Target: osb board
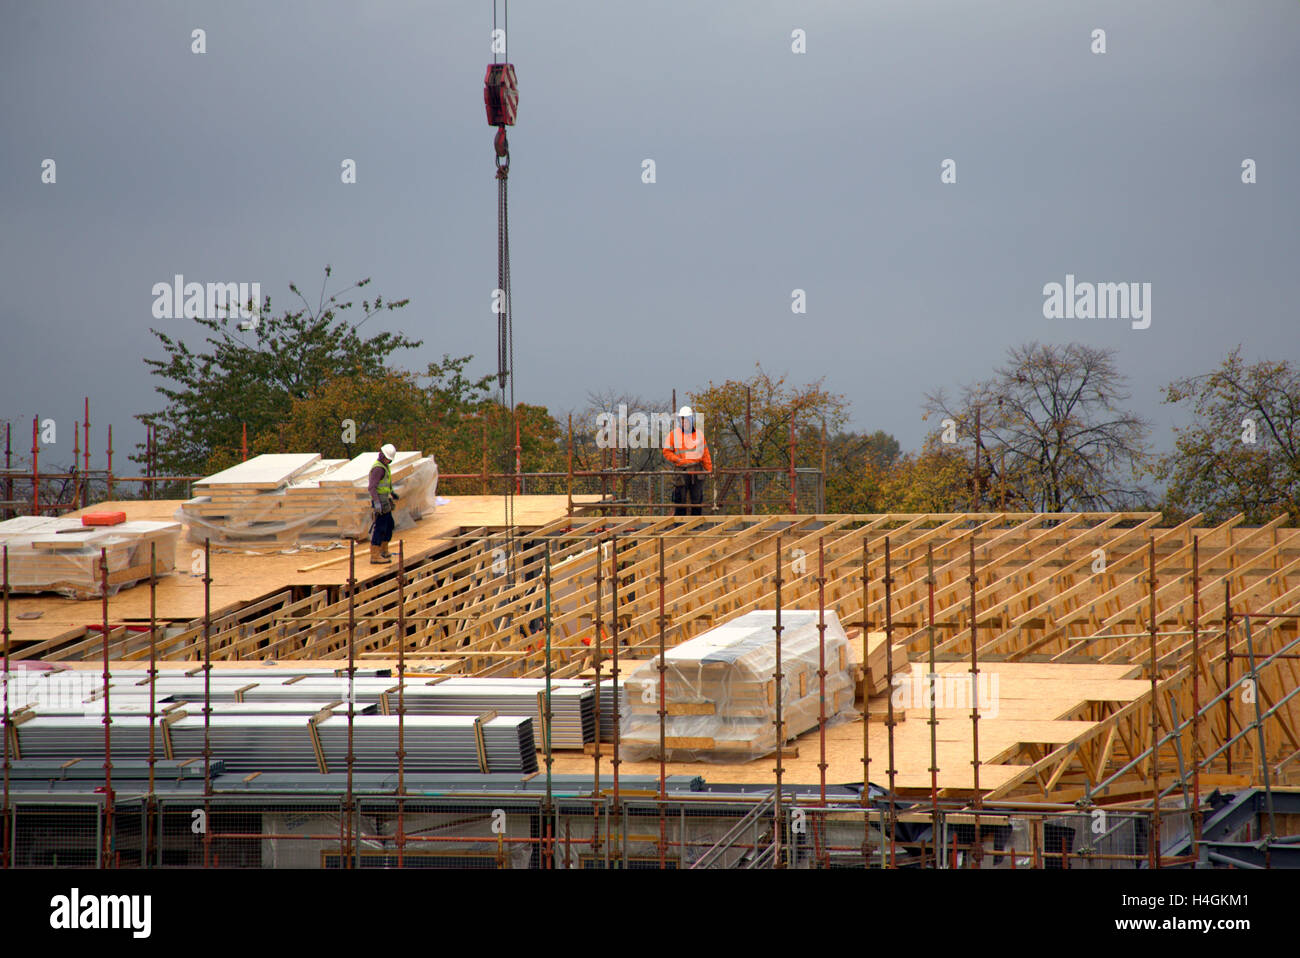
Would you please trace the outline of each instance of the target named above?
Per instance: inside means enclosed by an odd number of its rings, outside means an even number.
[[[214,616],[292,585],[341,585],[348,579],[347,559],[302,574],[297,569],[347,554],[345,548],[326,551],[301,550],[288,554],[257,555],[213,550],[211,560],[211,609]],[[410,562],[442,549],[460,530],[504,525],[504,504],[501,496],[460,496],[451,498],[411,528],[396,533],[389,549],[395,554],[400,540]],[[101,602],[66,599],[55,596],[11,597],[10,610],[11,644],[15,648],[75,633],[101,621]],[[197,545],[183,541],[177,547],[175,574],[160,578],[157,590],[158,618],[185,623],[204,615],[203,577],[190,573]],[[567,500],[564,495],[515,497],[515,525],[532,528],[557,520],[566,514]],[[109,598],[109,624],[148,622],[150,586],[145,582]],[[126,512],[128,521],[147,520],[170,521],[181,503],[177,499],[99,503],[87,511],[118,510]],[[370,566],[367,541],[357,543],[356,575],[360,584],[392,570],[392,565]],[[22,621],[16,617],[25,611],[42,611],[40,619]],[[595,496],[574,496],[575,504],[599,499]]]
[[[1090,700],[1130,701],[1142,693],[1145,683],[1117,678],[1133,672],[1132,665],[1034,664],[988,662],[981,669],[999,669],[998,714],[984,713],[979,724],[981,791],[997,788],[1026,772],[1027,765],[986,764],[987,760],[1025,742],[1051,749],[1077,740],[1095,726],[1091,721],[1060,721],[1057,716],[1076,710]],[[936,736],[940,789],[973,790],[971,719],[969,709],[938,709]],[[899,789],[929,790],[931,784],[929,708],[904,707],[905,719],[894,728],[895,786]],[[827,782],[834,783],[862,781],[862,720],[827,727]],[[702,775],[707,779],[751,783],[774,783],[774,755],[743,764],[667,763],[667,774]],[[797,738],[798,757],[783,760],[784,782],[805,784],[819,781],[819,736],[816,728]],[[889,734],[883,719],[872,718],[868,731],[871,781],[887,786]],[[594,762],[590,757],[579,758],[556,753],[553,769],[556,774],[590,774]],[[658,761],[620,763],[620,774],[658,774]],[[962,672],[968,667],[962,663],[938,663],[936,672]],[[613,775],[608,760],[602,760],[602,780]],[[1113,699],[1098,693],[1098,689],[1115,693]]]
[[[214,674],[222,671],[263,672],[270,676],[290,676],[301,673],[306,669],[322,669],[347,670],[347,659],[315,659],[277,662],[226,660],[216,660],[211,663]],[[425,673],[435,673],[452,661],[411,656],[405,660],[408,682],[413,682]],[[358,657],[353,664],[359,670],[392,669],[395,677],[398,663],[396,658],[363,659]],[[149,668],[148,660],[136,661],[116,661],[111,664],[110,673],[116,675],[136,671],[144,678]],[[161,673],[174,672],[178,673],[191,672],[202,664],[190,661],[158,660],[157,667]],[[91,660],[58,661],[57,666],[62,669],[97,672],[102,671],[102,663]]]
[[[862,782],[862,725],[860,720],[827,727],[827,783]],[[742,763],[710,763],[668,762],[665,769],[668,775],[704,776],[705,780],[774,785],[775,755],[759,759]],[[918,743],[903,743],[902,724],[895,728],[896,787],[900,789],[926,789],[930,787],[928,726],[918,723],[924,735],[923,750]],[[783,758],[783,781],[787,784],[807,784],[819,782],[819,732],[814,729],[797,738],[798,758]],[[968,790],[973,786],[969,749],[947,743],[939,744],[939,788]],[[888,784],[887,764],[888,735],[884,724],[873,721],[869,730],[872,782],[882,785]],[[590,775],[594,766],[593,757],[554,752],[553,773]],[[983,766],[980,772],[981,790],[999,787],[1023,772],[1026,766]],[[620,775],[659,775],[659,762],[621,762]],[[602,757],[602,786],[607,789],[612,785],[612,768],[609,757]]]

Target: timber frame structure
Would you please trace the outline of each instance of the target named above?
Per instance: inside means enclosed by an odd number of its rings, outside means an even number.
[[[663,583],[665,641],[669,647],[748,610],[774,607],[779,586],[782,608],[819,608],[834,610],[852,634],[886,630],[916,664],[933,656],[936,674],[1001,669],[1011,676],[1084,680],[1078,666],[1108,667],[1098,680],[1128,680],[1129,691],[1111,696],[1083,689],[1066,710],[1036,717],[1075,724],[1065,741],[1003,741],[986,736],[981,755],[978,709],[944,710],[944,730],[967,728],[961,748],[975,747],[975,776],[935,791],[948,798],[1094,804],[1182,794],[1201,785],[1286,785],[1300,782],[1300,705],[1293,699],[1300,686],[1300,530],[1283,528],[1281,518],[1258,528],[1242,528],[1240,517],[1203,528],[1199,516],[1166,528],[1157,512],[1053,514],[792,515],[708,517],[559,518],[517,536],[517,580],[498,575],[502,539],[489,527],[465,530],[442,551],[402,570],[400,593],[395,570],[368,581],[349,595],[340,587],[279,590],[230,613],[194,622],[155,641],[162,659],[200,661],[206,645],[212,661],[339,659],[351,645],[360,659],[391,659],[399,653],[399,617],[404,655],[442,661],[446,672],[485,676],[542,677],[546,672],[544,582],[550,583],[551,675],[563,679],[606,668],[615,643],[624,662],[652,657],[660,642],[660,576]],[[109,632],[15,652],[51,660],[98,659],[106,637],[109,658],[129,661],[149,658],[149,636],[111,625]],[[894,736],[903,716],[872,706],[869,722],[890,741],[889,779],[901,796],[931,793],[903,764],[921,757],[903,753],[894,768]],[[996,764],[1011,771],[979,781],[980,770]],[[874,775],[886,760],[865,756]]]

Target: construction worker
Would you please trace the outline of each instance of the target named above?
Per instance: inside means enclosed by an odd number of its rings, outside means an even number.
[[[702,515],[701,505],[703,501],[704,477],[712,472],[712,461],[703,432],[696,428],[693,410],[688,406],[682,406],[678,413],[678,424],[666,439],[663,448],[663,456],[675,469],[673,500],[675,504],[674,515]]]
[[[393,503],[399,498],[393,488],[391,464],[397,454],[393,444],[384,444],[379,452],[376,463],[370,470],[368,480],[368,490],[371,502],[373,517],[370,551],[370,564],[381,564],[391,562],[388,545],[394,530]]]

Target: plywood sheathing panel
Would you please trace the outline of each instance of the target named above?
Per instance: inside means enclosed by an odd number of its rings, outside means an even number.
[[[330,551],[295,551],[289,554],[258,555],[214,550],[212,554],[211,608],[214,615],[230,612],[292,586],[317,587],[342,585],[348,578],[347,560],[301,574],[297,569],[313,562],[346,554],[346,549]],[[11,598],[11,645],[15,652],[29,655],[35,646],[49,646],[43,652],[53,652],[60,639],[81,634],[87,626],[100,622],[100,604],[49,596],[15,596]],[[467,496],[450,498],[448,504],[397,537],[405,543],[406,556],[411,563],[447,547],[462,528],[504,527],[504,507],[501,496]],[[188,622],[203,616],[203,577],[192,572],[203,548],[186,542],[177,548],[177,573],[158,579],[158,617],[168,622]],[[147,582],[110,597],[109,616],[112,623],[149,621],[149,588]],[[568,501],[564,495],[527,497],[516,505],[516,522],[522,525],[543,524],[564,515]],[[92,511],[111,509],[125,511],[129,521],[169,521],[180,503],[175,500],[100,502]],[[363,585],[393,572],[391,566],[369,566],[367,544],[358,544],[356,574]],[[17,618],[23,612],[41,612],[41,617],[30,621]],[[596,496],[575,497],[575,502],[592,501]],[[390,546],[396,552],[396,539]]]

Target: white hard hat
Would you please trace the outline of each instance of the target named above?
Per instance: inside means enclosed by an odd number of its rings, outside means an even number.
[[[391,461],[394,459],[397,451],[392,444],[384,444],[381,448],[380,453],[387,459]]]
[[[693,410],[688,406],[683,405],[680,409],[678,415],[680,417],[689,417],[693,416]]]

